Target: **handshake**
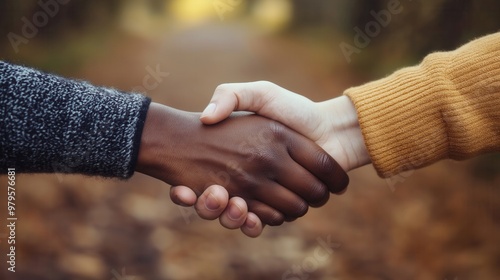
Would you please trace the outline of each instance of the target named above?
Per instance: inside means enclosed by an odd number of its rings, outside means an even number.
[[[452,52],[429,54],[420,65],[402,69],[385,78],[344,91],[344,96],[317,103],[268,82],[222,85],[217,88],[211,102],[202,114],[188,113],[155,103],[138,94],[124,94],[115,90],[92,86],[85,82],[73,81],[0,61],[0,110],[6,111],[0,130],[0,169],[7,170],[14,165],[18,173],[48,173],[53,172],[76,173],[96,176],[129,178],[135,170],[172,184],[171,197],[176,204],[195,207],[200,217],[207,219],[219,219],[223,226],[232,229],[240,228],[248,236],[258,236],[265,225],[279,225],[286,221],[292,221],[306,213],[309,206],[318,207],[326,203],[330,193],[341,194],[348,184],[347,171],[373,162],[378,174],[386,178],[406,170],[419,168],[447,158],[460,160],[486,153],[500,151],[500,73],[500,32],[473,41]],[[247,113],[230,114],[234,111],[247,111]]]
[[[171,199],[179,205],[194,206],[201,218],[219,220],[223,226],[232,229],[240,228],[247,236],[258,237],[265,225],[279,225],[286,221],[292,221],[305,214],[309,206],[318,207],[326,203],[330,193],[341,194],[348,184],[347,171],[373,162],[378,174],[387,178],[406,170],[419,168],[447,158],[460,160],[486,153],[500,151],[500,32],[473,41],[452,52],[429,54],[420,65],[402,69],[380,80],[346,90],[344,96],[317,103],[268,82],[222,85],[217,88],[211,102],[202,114],[188,113],[155,103],[138,94],[124,94],[116,90],[96,87],[84,82],[70,80],[0,61],[0,110],[6,111],[0,130],[0,169],[7,170],[14,165],[18,173],[77,173],[95,176],[129,178],[135,170],[172,184]],[[247,111],[247,113],[230,114],[234,111]]]
[[[276,225],[304,216],[309,206],[316,207],[326,204],[330,193],[341,194],[348,184],[347,171],[368,164],[372,160],[379,175],[387,178],[407,170],[419,168],[447,158],[461,160],[486,153],[500,151],[500,33],[494,33],[475,40],[451,52],[434,53],[427,56],[420,65],[404,68],[385,78],[345,91],[343,96],[318,103],[267,82],[222,85],[217,88],[211,102],[201,116],[178,111],[153,103],[149,110],[142,136],[137,169],[172,184],[171,197],[176,204],[194,206],[201,218],[212,219],[219,218],[222,225],[228,228],[240,228],[246,235],[254,237],[260,234],[264,225]],[[231,115],[231,111],[250,111],[256,114],[243,116]]]
[[[172,185],[171,196],[174,203],[184,206],[194,206],[199,216],[205,219],[219,219],[223,226],[230,229],[240,228],[244,234],[253,237],[259,236],[265,225],[277,226],[286,221],[292,221],[306,214],[308,207],[320,207],[328,201],[330,193],[339,194],[344,192],[349,181],[346,172],[371,162],[364,143],[354,106],[346,95],[323,102],[317,103],[269,82],[247,83],[222,85],[217,88],[211,101],[202,114],[188,113],[154,103],[150,105],[143,131],[136,170],[160,179]],[[256,114],[242,113],[230,114],[234,111],[248,111]]]

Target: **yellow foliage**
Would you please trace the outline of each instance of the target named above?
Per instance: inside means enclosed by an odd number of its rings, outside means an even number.
[[[293,16],[293,5],[290,0],[259,0],[255,5],[252,11],[252,17],[255,21],[259,28],[260,28],[267,32],[275,32],[286,28],[291,21]]]

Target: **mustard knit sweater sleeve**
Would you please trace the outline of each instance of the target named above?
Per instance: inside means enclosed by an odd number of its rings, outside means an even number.
[[[402,69],[385,78],[361,86],[348,89],[345,93],[353,102],[356,108],[361,128],[367,148],[378,174],[383,177],[390,177],[406,170],[422,167],[446,158],[461,160],[481,154],[500,150],[500,32],[473,41],[454,51],[429,54],[420,65]]]

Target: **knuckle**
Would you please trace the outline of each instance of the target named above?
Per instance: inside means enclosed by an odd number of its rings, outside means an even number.
[[[271,150],[266,150],[258,149],[260,150],[256,150],[253,157],[259,167],[265,169],[269,169],[275,165],[277,158],[276,154]]]
[[[294,212],[292,216],[293,217],[301,217],[305,215],[308,211],[309,207],[307,203],[305,201],[301,200],[296,203]]]
[[[269,126],[270,134],[272,137],[274,139],[281,142],[281,141],[285,140],[287,132],[287,130],[285,126],[275,121],[273,121],[269,123]]]
[[[227,91],[229,89],[230,85],[226,83],[222,84],[221,84],[216,87],[215,92],[216,93],[223,93]]]
[[[261,86],[261,87],[265,89],[270,90],[276,87],[277,85],[269,81],[264,80],[256,82]]]
[[[320,183],[313,183],[308,189],[308,197],[307,202],[312,206],[316,206],[324,204],[327,201],[329,197],[329,190],[324,184]]]
[[[321,172],[323,174],[328,174],[335,170],[335,164],[331,156],[327,154],[327,153],[321,150],[317,152],[316,156],[316,160],[317,170]]]
[[[277,211],[274,211],[270,216],[266,222],[269,226],[278,226],[284,223],[285,219],[284,215],[281,213]]]

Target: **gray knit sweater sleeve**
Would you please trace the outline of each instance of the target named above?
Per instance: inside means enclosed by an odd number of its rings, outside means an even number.
[[[138,94],[126,94],[113,89],[97,87],[86,82],[70,80],[31,69],[0,61],[0,165],[1,173],[7,172],[7,168],[16,168],[16,172],[37,173],[73,173],[109,177],[128,178],[133,174],[138,154],[141,136],[150,99]]]

